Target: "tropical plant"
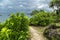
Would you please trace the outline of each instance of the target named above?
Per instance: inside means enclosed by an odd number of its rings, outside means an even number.
[[[3,23],[3,28],[1,28],[0,35],[0,40],[28,40],[29,34],[29,22],[28,18],[23,14],[25,13],[21,13],[21,16],[18,12],[15,16],[15,14],[11,14],[9,18]]]
[[[30,20],[30,24],[33,25],[40,25],[45,26],[55,21],[55,16],[52,15],[48,12],[40,12],[32,16],[32,18]]]

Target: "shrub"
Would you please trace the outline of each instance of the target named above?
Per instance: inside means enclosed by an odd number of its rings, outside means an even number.
[[[3,24],[1,22],[0,25],[0,32],[3,27]]]
[[[6,31],[5,33],[8,31],[7,30],[11,30],[9,32],[10,34],[7,33],[8,34],[2,34],[4,33],[2,32],[0,32],[1,33],[0,36],[1,34],[0,38],[3,40],[9,40],[7,39],[12,40],[28,40],[29,34],[29,21],[27,17],[25,16],[24,16],[23,12],[20,16],[19,13],[15,14],[17,15],[11,14],[9,18],[5,21],[3,26],[5,27],[1,29],[3,30],[2,31],[6,30],[5,31]],[[7,35],[8,35],[8,36],[7,37]],[[3,36],[3,37],[2,38],[2,36]]]
[[[47,38],[49,39],[47,40],[60,40],[60,33],[59,35],[60,31],[60,26],[58,26],[54,24],[53,25],[49,25],[48,28],[45,29],[43,35]],[[57,32],[57,30],[58,30],[58,31]]]
[[[1,29],[0,34],[0,40],[10,40],[9,35],[11,34],[11,30],[5,27]]]
[[[32,16],[32,18],[30,20],[30,24],[33,25],[38,25],[45,26],[55,21],[55,16],[51,16],[49,13],[45,12],[42,12],[38,13]]]

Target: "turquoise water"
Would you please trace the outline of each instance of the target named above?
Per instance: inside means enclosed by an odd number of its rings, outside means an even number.
[[[37,10],[42,9],[43,9],[47,11],[50,11],[48,5],[50,1],[48,0],[0,0],[0,22],[2,22],[8,18],[10,16],[7,16],[11,13],[22,12],[26,13],[24,14],[29,16],[28,17],[30,16],[28,15],[32,10],[39,9]]]

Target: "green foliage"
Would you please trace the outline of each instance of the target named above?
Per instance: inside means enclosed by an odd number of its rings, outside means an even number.
[[[60,14],[60,0],[51,0],[50,5],[48,5],[52,8],[54,8],[57,15],[56,15],[58,20],[59,20]]]
[[[10,16],[4,23],[3,25],[3,29],[2,27],[0,33],[1,37],[0,35],[0,40],[28,40],[29,34],[29,21],[27,17],[23,15],[25,14],[23,13],[22,12],[20,16],[18,12],[16,15],[12,14]]]
[[[2,28],[0,32],[0,40],[10,40],[9,35],[11,34],[11,30],[6,28]]]
[[[47,12],[40,12],[32,16],[32,18],[30,20],[30,24],[33,25],[38,25],[45,26],[55,21],[55,16],[54,16]]]
[[[45,29],[43,33],[44,36],[49,40],[60,40],[60,33],[59,35],[60,31],[60,26],[56,25],[56,23],[49,25],[48,28]],[[58,24],[59,24],[59,23],[58,22]]]
[[[0,22],[0,32],[1,30],[3,27],[3,26]]]
[[[50,7],[55,7],[53,6],[57,7],[60,7],[60,0],[51,0],[50,5]]]
[[[30,14],[30,15],[34,15],[40,12],[44,12],[44,10],[33,10]]]

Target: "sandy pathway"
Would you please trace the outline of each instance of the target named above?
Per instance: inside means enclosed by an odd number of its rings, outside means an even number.
[[[36,30],[31,27],[30,27],[31,39],[32,40],[44,40],[44,38],[42,38]]]

